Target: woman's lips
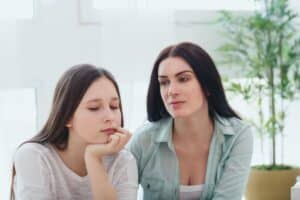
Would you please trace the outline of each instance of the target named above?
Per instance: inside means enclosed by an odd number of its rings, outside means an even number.
[[[174,102],[170,102],[169,105],[174,109],[178,108],[185,102],[183,101],[172,101]]]

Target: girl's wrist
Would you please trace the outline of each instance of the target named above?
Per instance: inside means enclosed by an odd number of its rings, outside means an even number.
[[[84,157],[86,161],[91,160],[103,161],[102,160],[103,155],[102,155],[98,153],[97,154],[91,150],[91,149],[87,147],[85,151]]]

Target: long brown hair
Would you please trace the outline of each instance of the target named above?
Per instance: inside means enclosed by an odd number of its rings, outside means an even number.
[[[72,67],[64,73],[57,83],[54,94],[51,111],[49,116],[45,124],[41,130],[34,137],[29,140],[22,143],[19,147],[24,144],[27,143],[52,144],[58,149],[63,150],[67,148],[67,143],[69,135],[68,129],[66,125],[70,120],[84,95],[87,90],[92,83],[96,80],[102,77],[105,77],[111,81],[115,87],[120,101],[121,121],[121,125],[123,128],[123,114],[121,102],[121,98],[118,85],[113,76],[110,72],[102,68],[97,67],[89,64],[80,64]],[[13,192],[14,179],[16,172],[14,165],[13,166],[12,173],[11,186],[10,199],[15,199],[14,190]]]
[[[179,57],[186,61],[190,66],[193,70],[201,86],[208,103],[209,115],[211,119],[215,119],[217,117],[216,113],[217,114],[222,117],[229,118],[231,117],[240,118],[236,112],[231,108],[227,100],[223,87],[219,73],[212,59],[206,51],[196,44],[188,42],[183,42],[178,44],[167,47],[161,51],[156,60],[153,67],[150,80],[147,97],[147,112],[148,120],[152,122],[165,118],[170,116],[163,103],[161,96],[159,87],[158,74],[158,69],[161,62],[166,59],[172,57]]]

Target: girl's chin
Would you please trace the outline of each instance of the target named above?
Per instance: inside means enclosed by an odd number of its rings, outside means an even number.
[[[96,144],[94,145],[99,144],[107,144],[108,143],[108,139],[104,140],[92,141],[88,142],[88,144]]]

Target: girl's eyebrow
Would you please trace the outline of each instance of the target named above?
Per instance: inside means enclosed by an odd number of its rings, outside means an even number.
[[[96,98],[94,99],[89,100],[85,103],[96,102],[101,102],[104,100],[100,98]],[[119,98],[118,97],[114,97],[110,99],[113,101],[119,101]]]

